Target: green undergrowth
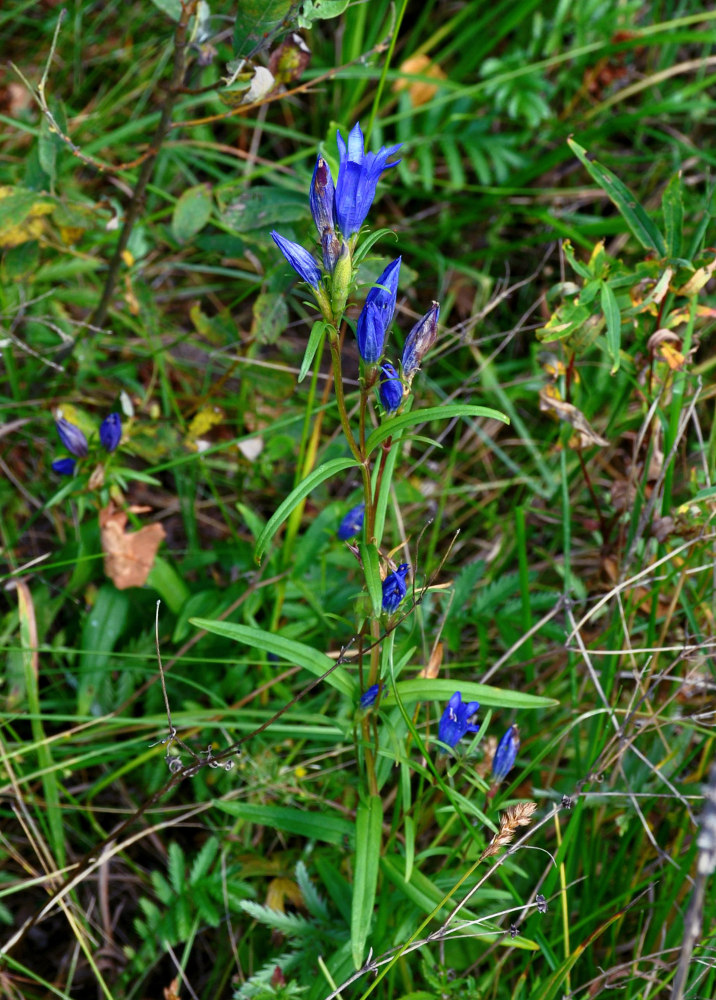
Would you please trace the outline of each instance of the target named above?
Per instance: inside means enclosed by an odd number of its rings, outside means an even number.
[[[16,1],[0,9],[0,34],[14,67],[0,83],[0,469],[3,677],[0,707],[0,994],[13,998],[388,998],[392,1000],[713,997],[714,887],[697,882],[708,850],[698,838],[714,744],[714,290],[713,95],[716,14],[686,2],[398,2],[250,0],[228,7],[190,4],[181,88],[170,90],[181,3],[66,5]],[[272,229],[320,256],[307,198],[317,153],[337,176],[336,129],[344,137],[358,120],[371,150],[401,142],[400,163],[383,174],[355,263],[345,324],[320,311],[269,237]],[[403,257],[390,357],[397,363],[411,326],[439,300],[440,331],[396,417],[382,412],[356,346],[355,326],[365,294],[396,255]],[[51,467],[66,454],[54,427],[60,413],[87,436],[89,454],[68,478]],[[454,692],[481,708],[451,753],[438,731]],[[408,592],[395,615],[381,612],[382,578],[408,562]],[[499,783],[491,773],[498,740],[515,724],[521,741],[515,764]],[[340,541],[341,519],[368,494],[371,533]],[[109,413],[122,414],[122,442],[108,452],[98,430]],[[693,941],[684,930],[687,909],[704,889]],[[158,141],[155,130],[171,96],[170,130]],[[143,168],[156,152],[145,191],[133,199]],[[360,696],[379,681],[378,701],[361,708]]]

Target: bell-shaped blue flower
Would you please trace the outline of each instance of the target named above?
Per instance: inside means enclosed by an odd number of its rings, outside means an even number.
[[[396,165],[398,161],[387,165],[387,159],[400,148],[400,144],[388,148],[383,147],[376,153],[364,153],[364,138],[358,122],[349,134],[347,147],[339,131],[337,136],[340,158],[340,165],[335,191],[335,215],[342,234],[346,239],[359,231],[369,211],[375,196],[377,183],[383,170]]]
[[[103,420],[99,430],[100,442],[107,452],[113,452],[119,444],[122,436],[122,427],[120,413],[113,412]]]
[[[381,372],[379,392],[381,402],[386,412],[390,414],[394,412],[400,407],[403,397],[403,384],[395,367],[389,362],[384,362],[381,366]]]
[[[311,285],[314,289],[318,289],[321,273],[317,263],[311,254],[298,244],[283,237],[274,230],[270,235],[288,262],[304,281]]]
[[[492,761],[492,775],[495,781],[499,782],[503,780],[515,764],[520,745],[519,733],[517,725],[511,725],[499,742]]]
[[[396,570],[388,575],[383,582],[382,587],[382,608],[384,612],[391,614],[395,612],[405,597],[407,592],[407,585],[405,579],[410,569],[409,564],[405,563],[398,566]]]
[[[56,419],[56,427],[61,441],[71,454],[79,458],[87,457],[88,452],[88,444],[85,435],[80,428],[70,422],[63,417]]]
[[[360,355],[365,362],[371,364],[379,361],[383,353],[387,332],[393,318],[396,302],[401,261],[401,256],[388,265],[369,292],[357,323],[356,336]]]
[[[470,722],[471,717],[477,712],[480,706],[478,702],[462,703],[461,692],[456,691],[451,697],[440,719],[438,731],[438,739],[443,743],[454,748],[461,738],[469,732],[473,733],[479,731],[479,725]]]
[[[434,301],[430,309],[413,327],[405,342],[402,359],[402,367],[405,378],[411,382],[416,372],[419,368],[423,358],[433,345],[437,337],[437,326],[440,308],[439,303]]]
[[[377,683],[367,688],[360,698],[359,703],[361,708],[366,709],[372,706],[376,701],[380,688],[380,684]]]
[[[365,504],[362,502],[349,510],[342,520],[337,530],[337,537],[343,541],[350,539],[360,532],[363,526],[365,508]]]
[[[67,476],[72,476],[76,465],[75,458],[64,458],[58,459],[52,462],[52,469],[60,475]]]
[[[317,159],[312,178],[309,196],[310,208],[320,239],[326,231],[333,232],[335,223],[334,212],[334,198],[335,190],[329,166],[321,155]]]

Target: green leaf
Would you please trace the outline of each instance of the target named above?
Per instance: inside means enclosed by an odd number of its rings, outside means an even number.
[[[562,244],[562,248],[572,269],[585,280],[589,280],[592,276],[590,269],[583,263],[576,258],[570,239],[565,239]]]
[[[355,459],[345,457],[332,460],[323,464],[316,469],[297,486],[281,504],[267,524],[258,540],[255,555],[256,562],[260,564],[262,558],[271,540],[291,512],[314,488],[338,473],[357,466]]]
[[[324,321],[318,320],[313,324],[304,356],[298,377],[298,383],[302,382],[309,370],[319,346],[323,343],[323,338],[327,325]]]
[[[212,209],[212,197],[210,188],[205,184],[200,184],[183,192],[174,207],[172,219],[172,229],[175,239],[180,243],[186,242],[203,229],[210,217]]]
[[[600,291],[601,307],[606,319],[607,335],[607,348],[612,361],[611,375],[619,370],[620,360],[621,324],[621,315],[616,295],[607,282],[602,281]]]
[[[681,176],[680,172],[673,176],[664,192],[662,200],[662,212],[664,220],[666,243],[668,255],[673,258],[680,258],[682,250],[683,220],[684,213],[682,191]]]
[[[451,679],[417,679],[398,682],[396,686],[399,698],[404,703],[414,703],[418,701],[447,701],[457,691],[461,692],[463,701],[479,701],[482,707],[496,707],[510,709],[541,709],[555,707],[560,702],[547,697],[533,695],[509,689],[502,689],[474,682],[464,681],[458,678]],[[396,702],[392,690],[386,690],[382,699],[382,705],[388,706]]]
[[[146,581],[147,585],[157,591],[172,613],[176,615],[189,596],[190,592],[188,587],[183,579],[168,561],[157,555],[155,559]]]
[[[56,164],[57,152],[56,135],[50,131],[50,124],[44,116],[41,123],[40,134],[38,141],[38,157],[41,168],[48,177],[51,189],[54,188],[56,173]]]
[[[353,842],[355,831],[354,823],[342,817],[324,812],[312,812],[289,807],[259,805],[217,798],[215,802],[216,808],[251,823],[282,831],[312,840],[316,840],[342,847]]]
[[[396,239],[396,235],[394,230],[387,228],[380,228],[369,235],[362,241],[353,256],[353,264],[356,268],[367,255],[375,243],[383,237],[389,235]],[[382,268],[376,273],[381,274]]]
[[[371,433],[366,443],[366,451],[369,455],[374,449],[398,430],[427,423],[432,420],[452,419],[458,417],[483,417],[500,420],[505,423],[509,423],[509,419],[502,413],[489,407],[467,404],[449,404],[442,406],[423,409],[408,413],[383,421],[379,427]]]
[[[243,185],[238,186],[233,184],[228,187],[222,187],[217,193],[221,206],[221,218],[225,225],[235,232],[255,235],[257,231],[265,233],[266,245],[273,246],[268,235],[270,228],[281,226],[284,234],[288,222],[304,222],[307,211],[305,194],[295,191],[259,186],[246,191]]]
[[[285,296],[272,292],[261,292],[255,300],[252,311],[253,315],[252,333],[258,342],[262,344],[270,344],[276,342],[285,331],[288,324],[288,308]]]
[[[273,654],[290,663],[299,665],[319,678],[332,668],[332,672],[325,678],[326,682],[344,695],[354,699],[356,692],[356,684],[342,666],[336,666],[335,661],[322,652],[307,645],[273,632],[269,632],[255,627],[232,623],[199,618],[191,618],[190,622],[194,627]]]
[[[79,668],[80,672],[77,701],[77,715],[84,717],[90,715],[103,685],[108,676],[107,667],[115,645],[125,626],[129,608],[129,595],[124,591],[120,591],[112,584],[106,583],[99,589],[94,605],[84,619],[82,634],[82,652]]]
[[[246,58],[262,47],[281,26],[283,21],[287,19],[292,6],[291,0],[241,0],[238,6],[234,28],[234,54],[238,57]]]
[[[335,18],[341,15],[348,7],[349,0],[305,0],[301,6],[301,11],[297,21],[298,27],[303,28],[310,29],[314,20]]]
[[[181,0],[152,0],[155,6],[174,21],[179,21],[182,7]]]
[[[716,486],[702,488],[693,498],[693,502],[700,502],[705,500],[709,500],[716,497]]]
[[[645,210],[636,200],[634,196],[612,171],[595,161],[588,158],[587,150],[571,138],[566,141],[574,153],[600,187],[605,191],[624,219],[633,234],[644,248],[655,251],[660,257],[666,256],[667,251],[663,236]]]
[[[359,804],[356,814],[356,851],[354,871],[352,908],[351,917],[351,941],[353,962],[357,970],[362,966],[366,942],[372,919],[376,892],[381,850],[382,818],[382,802],[379,796],[371,795],[367,803]]]
[[[374,617],[379,617],[382,610],[382,584],[380,576],[380,564],[377,546],[372,543],[360,542],[359,547],[369,594],[373,608]]]

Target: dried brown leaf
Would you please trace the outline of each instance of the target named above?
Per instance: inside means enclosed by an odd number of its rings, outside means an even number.
[[[166,533],[163,526],[158,523],[147,525],[137,531],[126,532],[127,514],[115,508],[112,502],[99,512],[99,521],[102,548],[105,554],[104,563],[105,573],[120,590],[135,586],[143,586],[153,565],[158,548]]]

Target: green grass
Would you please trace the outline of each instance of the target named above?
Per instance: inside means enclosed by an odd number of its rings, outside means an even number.
[[[312,56],[297,78],[238,113],[224,99],[227,66],[251,29],[268,37],[251,65],[264,66],[298,13],[289,3],[246,0],[234,40],[234,10],[214,8],[201,41],[191,20],[184,76],[103,315],[98,311],[123,223],[169,94],[176,27],[159,5],[69,2],[63,25],[54,6],[17,2],[0,12],[0,30],[17,70],[0,84],[0,467],[3,685],[0,715],[0,994],[17,999],[183,997],[431,1000],[439,998],[710,997],[716,990],[712,957],[715,901],[698,838],[713,750],[714,480],[712,94],[716,13],[671,0],[656,4],[517,0],[337,4],[301,30]],[[361,120],[371,149],[402,142],[400,165],[384,174],[366,224],[383,232],[362,263],[339,342],[324,321],[313,362],[303,360],[318,308],[269,238],[272,229],[318,253],[307,195],[317,152],[337,171],[336,135]],[[397,253],[403,260],[390,358],[397,363],[408,332],[434,299],[441,303],[439,334],[394,425],[385,423],[361,377],[354,327],[365,292]],[[134,531],[157,522],[165,532],[157,554],[129,553],[149,571],[146,582],[119,591],[98,520],[112,502]],[[467,733],[450,756],[438,748],[438,724],[453,691],[481,703],[478,733]],[[53,426],[58,407],[89,436],[90,457],[72,480],[53,473],[51,461],[65,454]],[[407,595],[394,619],[375,614],[389,562],[411,564]],[[516,765],[497,789],[489,776],[497,739],[515,722],[522,738]],[[368,492],[371,499],[360,555],[335,537],[340,520]],[[98,446],[97,428],[109,412],[122,412],[123,443],[109,456]],[[500,838],[524,802],[536,809],[508,849]],[[705,893],[694,941],[684,935],[685,913]],[[363,712],[359,694],[379,679],[380,702]]]

